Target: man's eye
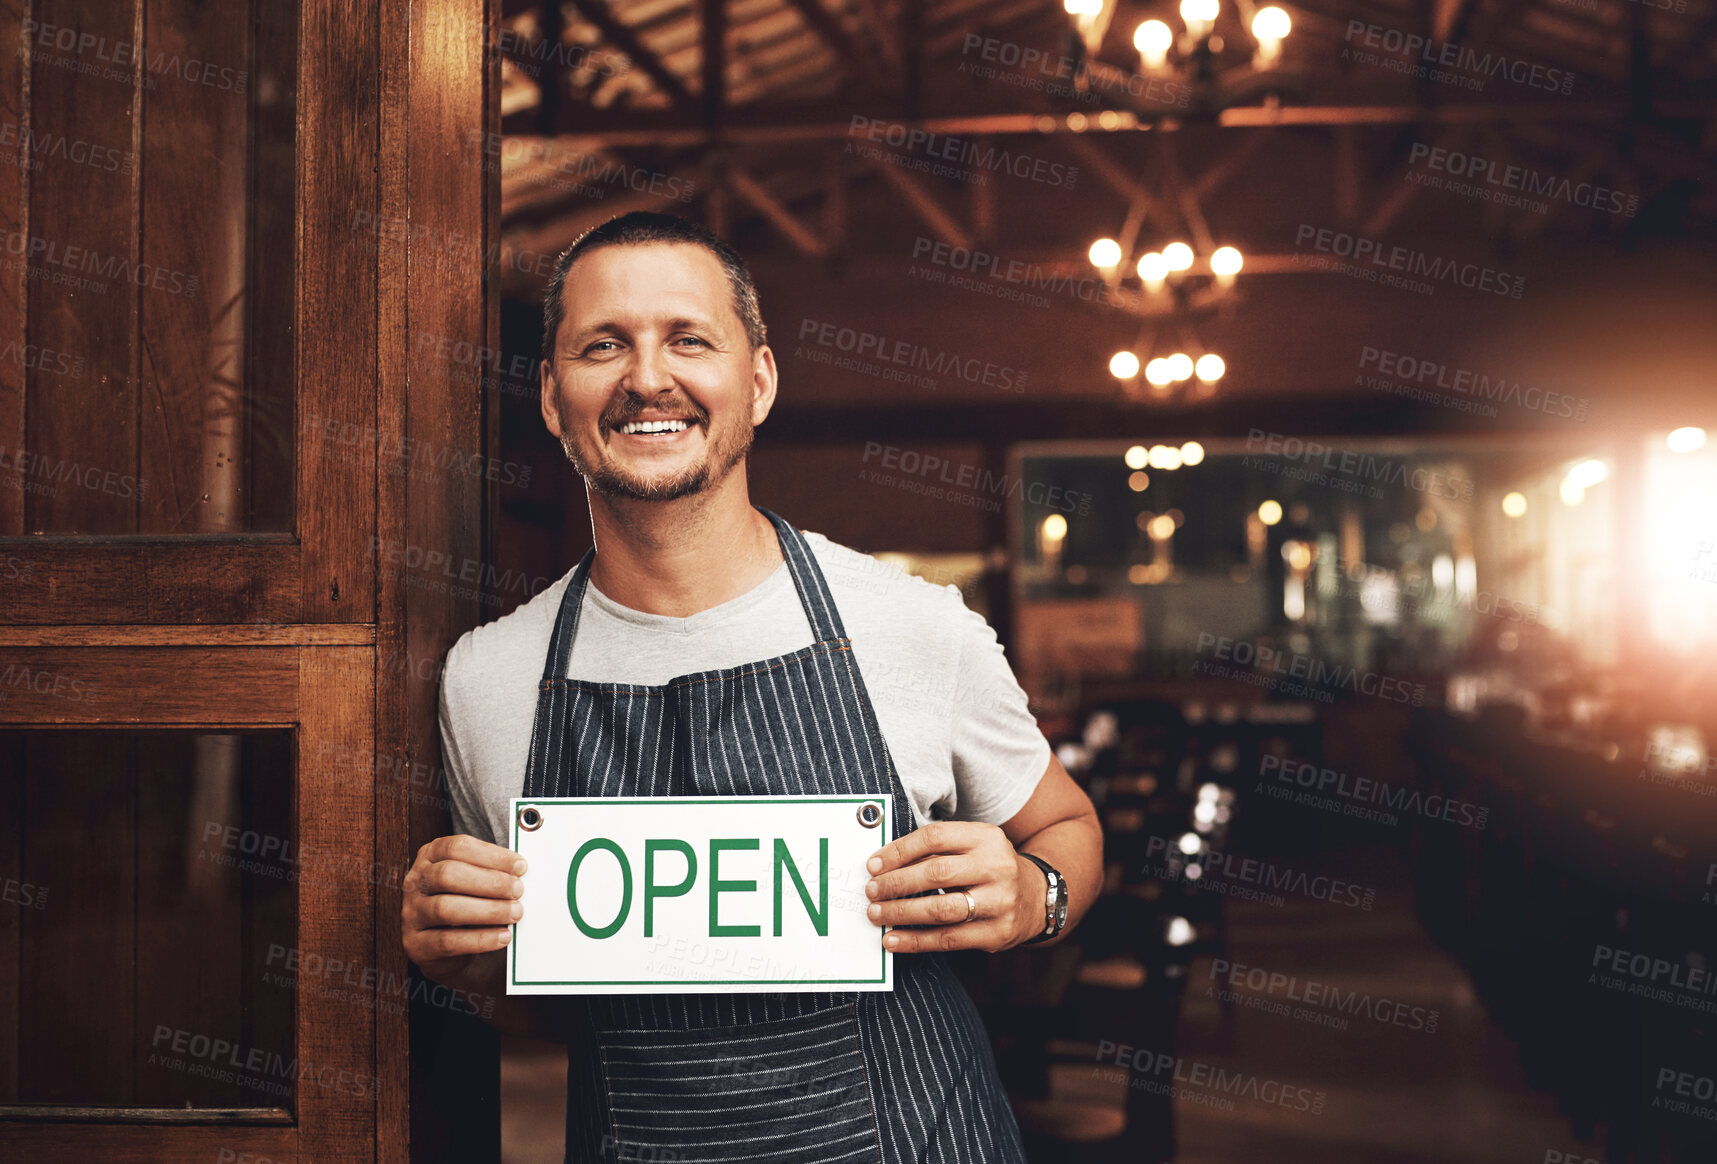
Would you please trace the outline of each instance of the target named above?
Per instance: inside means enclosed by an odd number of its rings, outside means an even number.
[[[600,354],[601,349],[616,347],[615,342],[610,340],[605,340],[601,341],[597,341],[589,346],[584,350],[584,354],[588,355],[593,354]]]
[[[694,336],[681,336],[674,343],[689,343],[701,346],[709,346],[701,339]]]

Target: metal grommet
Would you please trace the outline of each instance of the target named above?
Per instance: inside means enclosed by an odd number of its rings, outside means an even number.
[[[543,820],[541,812],[534,806],[526,805],[519,808],[519,827],[525,831],[534,831],[541,827]]]
[[[876,828],[883,822],[883,812],[881,806],[874,802],[866,802],[860,806],[857,812],[857,818],[862,826],[868,828]]]

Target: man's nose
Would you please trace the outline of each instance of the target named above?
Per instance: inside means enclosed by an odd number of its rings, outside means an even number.
[[[669,368],[666,353],[653,346],[644,346],[639,349],[630,380],[630,389],[641,394],[660,392],[674,388],[674,381]]]

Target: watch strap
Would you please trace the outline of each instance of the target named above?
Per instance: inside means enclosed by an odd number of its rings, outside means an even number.
[[[1039,867],[1046,877],[1047,891],[1045,907],[1045,925],[1043,931],[1021,944],[1035,944],[1057,936],[1065,926],[1067,914],[1067,896],[1065,879],[1054,867],[1033,854],[1023,852],[1019,854]]]

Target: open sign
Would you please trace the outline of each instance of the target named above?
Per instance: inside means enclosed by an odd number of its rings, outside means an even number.
[[[617,798],[521,798],[512,800],[512,848],[526,858],[524,913],[508,948],[508,994],[580,994],[850,991],[892,990],[892,956],[882,945],[883,931],[866,917],[867,858],[890,840],[891,796],[777,796],[773,797]]]

